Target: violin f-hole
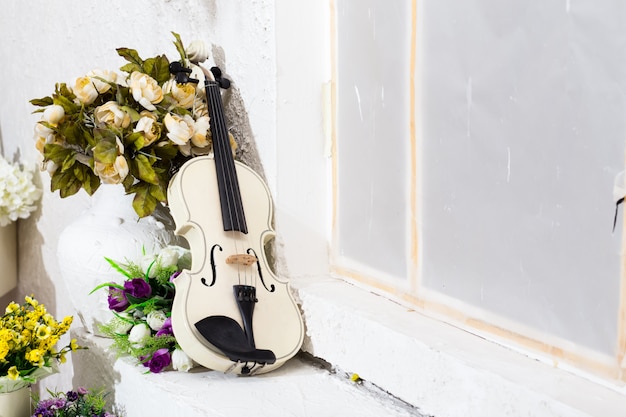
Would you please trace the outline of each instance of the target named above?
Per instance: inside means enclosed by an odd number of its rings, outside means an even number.
[[[207,281],[205,277],[201,278],[201,280],[202,284],[208,287],[210,287],[214,285],[216,281],[216,272],[215,253],[214,255],[215,249],[220,249],[218,250],[222,251],[222,247],[218,244],[216,244],[211,248],[210,257],[210,261],[212,273],[212,280],[210,284],[207,284]]]
[[[266,290],[271,293],[275,291],[275,285],[273,284],[270,285],[270,288],[268,288],[264,280],[261,267],[259,262],[257,260],[257,272],[259,276],[261,282]],[[254,257],[258,259],[258,257],[254,249],[250,248],[247,251],[248,254],[252,254]]]

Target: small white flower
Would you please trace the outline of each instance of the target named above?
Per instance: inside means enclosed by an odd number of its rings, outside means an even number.
[[[188,372],[195,365],[193,361],[183,350],[179,349],[175,349],[172,353],[171,357],[172,361],[172,365],[175,370],[184,372]]]
[[[151,331],[147,324],[141,323],[133,326],[129,333],[128,340],[133,347],[139,348],[144,346],[147,341],[151,336]]]
[[[146,317],[146,321],[151,329],[155,331],[158,331],[162,328],[164,323],[167,318],[164,312],[160,310],[155,310],[157,311],[152,311],[148,313]]]

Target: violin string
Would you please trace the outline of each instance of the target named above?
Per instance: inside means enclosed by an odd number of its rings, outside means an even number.
[[[215,82],[209,85],[214,94],[211,94],[211,103],[214,107],[214,113],[217,137],[213,139],[214,152],[219,154],[220,167],[227,185],[226,195],[229,219],[231,223],[231,236],[234,242],[235,254],[239,253],[237,230],[241,233],[244,228],[243,208],[236,177],[235,167],[232,161],[232,155],[227,154],[231,151],[230,140],[226,126],[219,87]],[[241,266],[237,262],[237,272],[239,283],[241,285]],[[247,272],[244,275],[244,282],[247,283],[248,279]]]

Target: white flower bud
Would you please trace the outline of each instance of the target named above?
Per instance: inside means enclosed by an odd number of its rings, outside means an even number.
[[[42,119],[54,126],[57,126],[60,121],[62,120],[65,115],[65,112],[63,107],[59,105],[54,105],[54,104],[47,107],[43,112]]]
[[[206,45],[203,41],[198,40],[191,42],[185,51],[190,62],[196,64],[204,62],[208,59],[208,51]]]
[[[188,372],[195,365],[193,361],[183,350],[179,349],[175,349],[172,353],[171,357],[172,359],[172,365],[175,370],[184,372]]]
[[[151,331],[147,324],[142,323],[134,325],[130,331],[128,338],[128,341],[135,347],[139,348],[144,346],[146,342],[151,336]]]

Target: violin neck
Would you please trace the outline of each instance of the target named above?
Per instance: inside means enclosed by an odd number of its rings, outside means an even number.
[[[246,234],[248,233],[238,180],[224,113],[220,87],[216,81],[205,80],[205,86],[209,111],[214,156],[220,201],[224,231],[238,231]]]

